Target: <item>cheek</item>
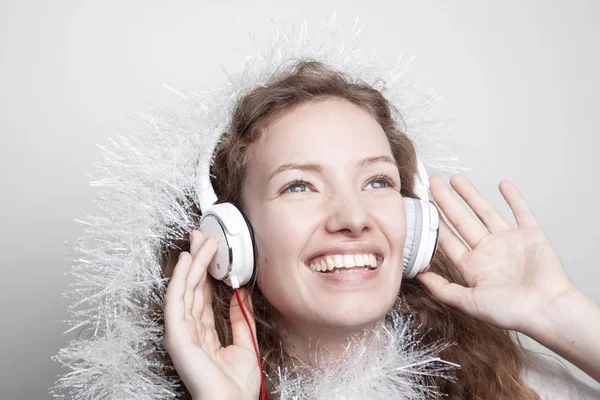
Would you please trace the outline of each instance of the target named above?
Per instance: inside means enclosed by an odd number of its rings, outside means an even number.
[[[267,281],[272,278],[284,278],[289,273],[294,273],[288,268],[298,262],[300,254],[308,242],[318,223],[315,217],[317,214],[314,210],[308,211],[300,207],[278,206],[274,205],[270,207],[265,207],[260,214],[255,216],[253,226],[255,236],[260,267],[258,273],[259,280]]]
[[[312,233],[318,223],[319,217],[319,211],[313,207],[307,207],[306,205],[282,204],[275,204],[264,208],[261,213],[256,219],[256,224],[253,225],[257,239],[264,245],[279,251],[283,249],[296,247],[304,244]]]
[[[401,197],[399,198],[390,199],[383,204],[381,203],[374,207],[372,214],[382,232],[386,237],[392,250],[403,250],[407,230],[405,209],[404,205],[404,201]]]

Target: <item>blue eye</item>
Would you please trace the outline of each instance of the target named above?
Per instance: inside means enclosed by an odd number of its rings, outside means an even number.
[[[283,193],[295,193],[306,192],[308,188],[307,182],[301,180],[297,180],[288,185],[283,191]]]
[[[373,179],[369,181],[368,185],[373,183],[372,187],[375,189],[381,189],[391,187],[393,186],[393,181],[388,176],[384,175],[378,175],[374,177],[373,178]]]

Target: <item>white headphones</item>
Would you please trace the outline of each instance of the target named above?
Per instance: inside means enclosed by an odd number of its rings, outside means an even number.
[[[217,198],[210,182],[209,173],[200,173],[199,180],[199,203],[202,214],[199,229],[207,235],[216,237],[218,244],[218,248],[208,268],[210,274],[217,280],[222,280],[231,287],[237,288],[245,284],[251,279],[256,261],[256,248],[252,227],[241,209],[231,203],[224,203],[216,204]],[[424,271],[429,267],[437,246],[439,231],[439,216],[437,208],[428,200],[429,182],[424,165],[417,154],[417,172],[415,176],[414,191],[419,198],[404,197],[407,221],[407,234],[404,250],[403,275],[406,278],[414,278],[418,272]],[[205,172],[209,171],[210,166],[206,166]]]

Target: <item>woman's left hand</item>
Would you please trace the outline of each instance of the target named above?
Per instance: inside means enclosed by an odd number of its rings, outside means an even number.
[[[518,227],[514,230],[497,211],[463,175],[455,175],[450,180],[450,184],[475,213],[483,225],[464,208],[440,176],[431,176],[430,189],[437,204],[464,242],[440,219],[440,234],[439,245],[461,274],[468,286],[451,283],[444,278],[432,272],[421,273],[416,276],[430,291],[439,300],[463,311],[473,317],[493,324],[505,329],[522,331],[563,296],[577,290],[567,275],[548,237],[540,227],[536,218],[514,185],[508,181],[502,181],[498,187],[514,214]]]

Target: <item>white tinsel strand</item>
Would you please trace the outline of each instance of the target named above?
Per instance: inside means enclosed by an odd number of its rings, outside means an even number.
[[[456,148],[452,136],[430,110],[436,95],[419,88],[418,78],[410,74],[409,63],[400,58],[391,64],[376,65],[374,56],[363,56],[360,47],[360,30],[355,26],[350,33],[339,31],[332,21],[322,29],[309,29],[305,23],[299,30],[275,27],[269,43],[244,60],[244,67],[238,72],[228,73],[222,86],[189,95],[182,95],[180,103],[173,107],[159,107],[134,119],[133,127],[123,129],[102,148],[102,157],[92,178],[92,185],[99,188],[94,203],[96,211],[77,220],[85,227],[84,235],[72,246],[72,273],[76,281],[65,294],[71,316],[66,322],[70,331],[88,326],[80,339],[74,340],[53,359],[73,370],[58,380],[52,390],[54,396],[81,399],[111,398],[116,399],[136,398],[141,399],[162,399],[175,397],[174,389],[179,382],[166,376],[156,361],[161,349],[163,331],[149,312],[150,305],[162,306],[166,281],[161,277],[160,251],[176,239],[183,239],[195,226],[192,216],[198,190],[198,175],[208,173],[205,168],[221,135],[227,131],[233,109],[238,100],[254,88],[267,84],[296,60],[307,59],[319,61],[348,74],[352,78],[378,87],[401,114],[395,116],[406,133],[415,141],[420,155],[430,172],[445,174],[462,170],[460,159],[452,157]]]

